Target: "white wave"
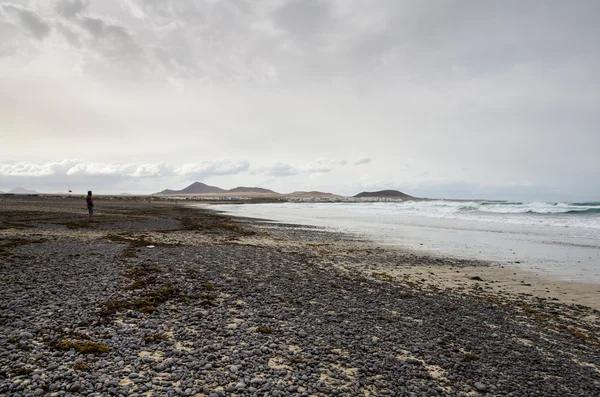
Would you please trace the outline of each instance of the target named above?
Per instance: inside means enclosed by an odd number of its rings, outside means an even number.
[[[296,209],[300,206],[307,209],[324,209],[386,217],[403,216],[420,216],[434,218],[460,219],[474,221],[500,223],[546,226],[577,227],[600,229],[600,214],[592,214],[588,216],[581,216],[573,211],[582,212],[591,209],[598,209],[600,206],[592,205],[574,205],[570,203],[548,203],[542,202],[520,203],[494,202],[470,202],[435,200],[429,201],[412,201],[393,203],[388,202],[327,204],[319,203],[294,203],[282,204]]]

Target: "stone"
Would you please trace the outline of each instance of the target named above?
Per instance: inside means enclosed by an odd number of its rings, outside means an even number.
[[[33,335],[31,333],[27,332],[21,332],[23,333],[19,333],[21,334],[19,335],[21,339],[29,339],[33,338]]]
[[[419,360],[415,359],[411,357],[407,357],[409,358],[406,358],[405,362],[409,364],[416,365],[422,365],[423,363]]]
[[[246,384],[242,381],[238,382],[235,386],[235,389],[240,390],[242,390],[246,388]]]
[[[69,391],[74,392],[78,392],[82,387],[80,383],[81,382],[76,382],[70,387]]]
[[[474,386],[477,390],[481,392],[485,392],[487,389],[487,387],[483,384],[479,382],[476,382],[474,385]]]

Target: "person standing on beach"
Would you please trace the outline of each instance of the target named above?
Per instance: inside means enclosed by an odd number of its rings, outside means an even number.
[[[92,191],[88,191],[88,193],[86,199],[87,206],[88,210],[88,222],[93,222],[94,206],[92,198]]]

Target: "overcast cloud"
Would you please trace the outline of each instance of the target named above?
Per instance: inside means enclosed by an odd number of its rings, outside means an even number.
[[[19,186],[44,191],[63,191],[69,185],[81,191],[148,193],[168,188],[181,188],[197,180],[227,188],[254,185],[281,191],[321,190],[350,195],[365,189],[393,188],[428,196],[534,199],[599,199],[600,95],[600,2],[527,1],[275,0],[62,0],[0,1],[0,191]]]

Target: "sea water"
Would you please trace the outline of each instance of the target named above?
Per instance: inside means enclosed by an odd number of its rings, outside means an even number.
[[[391,245],[434,255],[491,261],[569,280],[600,283],[600,202],[575,203],[557,202],[515,202],[431,200],[427,201],[381,202],[299,203],[220,205],[215,208],[236,215],[266,219],[282,222],[316,226],[357,235],[383,245]]]

